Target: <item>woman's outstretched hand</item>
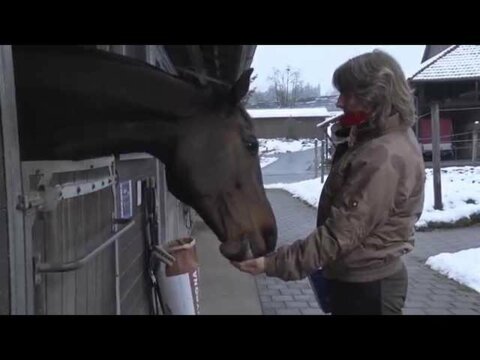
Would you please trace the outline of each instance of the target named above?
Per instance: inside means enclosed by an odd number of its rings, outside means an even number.
[[[248,273],[252,275],[257,275],[265,272],[265,257],[258,257],[260,258],[251,259],[240,262],[237,262],[231,261],[231,264],[240,270],[240,271]]]

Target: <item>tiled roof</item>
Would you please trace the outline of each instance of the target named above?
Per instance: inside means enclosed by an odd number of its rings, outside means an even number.
[[[413,81],[429,81],[442,80],[465,79],[471,79],[480,78],[480,45],[453,45],[425,62],[421,66],[420,70],[415,73],[410,79]]]

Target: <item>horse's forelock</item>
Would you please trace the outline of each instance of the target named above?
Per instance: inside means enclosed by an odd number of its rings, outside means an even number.
[[[242,117],[245,121],[246,124],[249,129],[253,129],[253,123],[252,119],[243,105],[239,105],[240,109],[240,114],[241,112]]]

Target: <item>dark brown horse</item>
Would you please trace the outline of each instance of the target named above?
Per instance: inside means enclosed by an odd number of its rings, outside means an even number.
[[[165,73],[145,63],[106,52],[78,47],[13,46],[18,113],[22,160],[76,160],[129,152],[148,152],[165,163],[168,188],[178,199],[194,208],[221,241],[220,252],[229,259],[241,260],[251,256],[261,256],[273,250],[276,243],[276,226],[274,216],[264,191],[258,157],[258,146],[251,120],[240,102],[248,90],[251,70],[245,72],[232,88],[226,89],[212,86],[200,87]]]

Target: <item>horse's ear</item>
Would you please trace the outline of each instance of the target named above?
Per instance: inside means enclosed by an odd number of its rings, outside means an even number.
[[[252,73],[254,69],[250,68],[244,72],[243,73],[237,81],[232,87],[230,91],[230,97],[232,101],[234,104],[238,104],[248,92],[250,84],[250,78]]]

